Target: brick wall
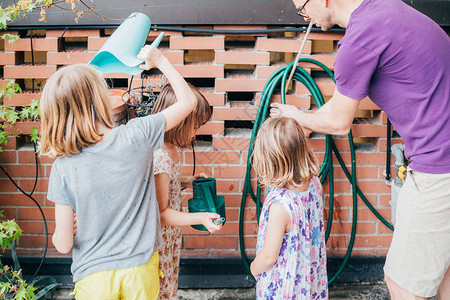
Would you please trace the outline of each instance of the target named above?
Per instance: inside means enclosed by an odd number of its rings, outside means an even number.
[[[238,218],[252,123],[255,117],[262,90],[267,79],[277,68],[291,61],[300,47],[304,34],[287,33],[271,34],[214,35],[167,32],[160,48],[180,73],[203,92],[213,108],[213,119],[200,129],[196,151],[196,172],[204,172],[217,179],[218,193],[225,196],[227,209],[227,222],[222,231],[212,235],[197,231],[189,227],[183,228],[183,256],[238,256]],[[0,85],[11,79],[19,83],[24,91],[10,99],[4,99],[5,104],[18,107],[29,105],[31,99],[40,97],[39,91],[44,81],[63,65],[88,62],[114,30],[67,30],[64,45],[58,42],[63,30],[34,31],[33,41],[35,65],[31,65],[30,39],[27,32],[19,32],[24,38],[12,44],[0,43]],[[363,99],[353,131],[358,148],[356,156],[358,184],[362,191],[383,216],[390,220],[390,189],[384,182],[386,139],[386,115],[368,99]],[[0,208],[8,218],[17,220],[24,231],[17,248],[23,254],[40,254],[45,241],[44,230],[39,211],[31,201],[17,190],[4,174],[0,172]],[[352,200],[350,184],[335,159],[335,201],[336,207],[332,234],[327,245],[330,254],[345,254],[351,228]],[[0,162],[24,191],[32,191],[35,171],[33,149],[25,138],[11,136],[11,140],[0,154]],[[391,232],[375,218],[359,198],[357,237],[353,253],[361,255],[381,256],[386,254],[391,238]],[[311,33],[305,49],[306,56],[319,60],[332,69],[337,42],[343,35],[332,33]],[[52,161],[45,157],[39,157],[39,178],[34,196],[42,207],[48,221],[50,234],[54,229],[54,215],[53,204],[45,198]],[[245,211],[245,244],[249,254],[254,254],[257,231],[255,204],[249,199]],[[301,84],[294,83],[292,91],[287,98],[287,102],[302,108],[309,108],[313,106],[310,94]],[[311,64],[303,64],[313,75],[326,99],[331,97],[335,84],[329,78],[321,78]],[[325,141],[322,135],[312,135],[310,141],[320,159],[324,156]],[[348,139],[337,137],[336,142],[347,165],[351,165]],[[114,88],[126,89],[130,78],[123,74],[110,74]],[[192,173],[193,157],[191,151],[184,151],[182,172]],[[215,26],[216,29],[264,29],[264,26]],[[155,85],[163,83],[160,73],[156,72],[148,78]],[[187,192],[183,194],[184,207],[191,195]],[[153,40],[159,32],[150,32],[148,41]],[[141,86],[141,80],[134,79],[132,87]],[[57,255],[50,240],[50,255]],[[279,95],[274,95],[274,101],[279,101]],[[33,82],[34,78],[35,92],[31,92]]]

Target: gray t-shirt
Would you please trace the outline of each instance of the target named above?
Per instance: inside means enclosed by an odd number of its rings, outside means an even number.
[[[77,214],[77,231],[73,247],[73,261],[71,269],[75,282],[94,272],[108,270],[122,269],[146,264],[162,243],[159,212],[155,190],[153,170],[153,151],[162,147],[165,128],[165,119],[162,113],[132,120],[126,124],[113,129],[109,137],[102,143],[83,149],[81,153],[68,157],[61,157],[55,160],[51,172],[47,198],[54,203],[71,206]]]

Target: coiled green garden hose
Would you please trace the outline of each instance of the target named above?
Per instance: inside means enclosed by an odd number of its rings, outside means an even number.
[[[322,184],[328,176],[329,182],[329,210],[328,221],[325,236],[326,241],[328,241],[331,229],[333,217],[334,180],[333,173],[333,165],[332,152],[334,152],[338,161],[346,176],[351,183],[353,201],[352,226],[350,239],[346,253],[342,262],[337,272],[333,275],[329,281],[330,284],[342,273],[351,255],[354,243],[357,223],[357,196],[359,195],[364,202],[372,212],[384,225],[393,231],[393,226],[379,214],[357,186],[356,181],[356,172],[355,149],[351,130],[348,135],[351,153],[351,176],[335,144],[331,135],[326,135],[326,146],[324,159],[318,174]],[[289,64],[278,69],[273,73],[267,81],[263,90],[260,103],[256,117],[254,122],[248,154],[246,174],[244,184],[240,209],[239,220],[239,243],[242,260],[246,268],[250,272],[249,260],[245,253],[243,228],[244,224],[244,212],[247,196],[248,194],[256,204],[257,220],[259,224],[261,205],[261,188],[258,183],[256,196],[251,185],[251,159],[253,148],[253,142],[260,127],[267,116],[271,97],[275,89],[279,87],[280,91],[285,91],[286,80],[295,62],[295,60]],[[317,106],[321,107],[325,102],[321,93],[316,83],[311,76],[302,68],[296,66],[296,70],[294,74],[295,79],[304,84],[311,94]],[[298,62],[306,62],[314,64],[321,68],[335,81],[334,74],[330,69],[320,62],[316,60],[308,58],[301,58]],[[285,94],[281,92],[281,103],[285,105]]]

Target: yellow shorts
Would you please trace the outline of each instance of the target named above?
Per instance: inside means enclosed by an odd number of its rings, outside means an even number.
[[[88,300],[97,299],[108,300],[119,299],[124,300],[129,299],[144,300],[157,299],[159,292],[159,260],[158,251],[155,251],[149,262],[144,265],[123,269],[107,271],[102,271],[93,273],[76,282],[73,294],[77,300]]]

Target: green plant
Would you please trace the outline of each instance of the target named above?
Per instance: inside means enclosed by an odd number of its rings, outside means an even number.
[[[7,265],[3,265],[0,260],[0,299],[35,299],[34,293],[36,289],[33,285],[28,285],[23,279],[21,275],[21,270],[12,269]],[[17,223],[13,220],[8,220],[0,222],[0,245],[3,252],[7,249],[13,249],[15,241],[18,241],[21,234],[21,230]],[[0,217],[3,217],[2,211],[0,211]]]

